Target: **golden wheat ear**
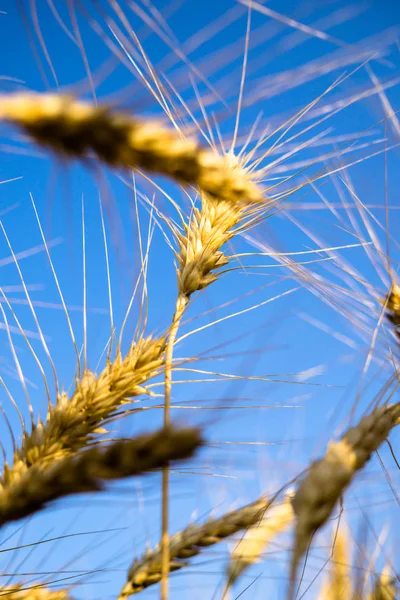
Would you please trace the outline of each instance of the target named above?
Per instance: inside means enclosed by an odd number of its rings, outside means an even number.
[[[228,568],[228,580],[227,587],[233,584],[244,572],[248,568],[253,564],[259,561],[263,552],[271,542],[273,538],[282,532],[292,524],[294,516],[291,502],[292,496],[292,492],[288,492],[282,503],[276,505],[272,505],[260,516],[260,520],[252,526],[247,529],[242,538],[233,550]]]
[[[319,600],[353,600],[353,595],[351,579],[350,558],[350,542],[348,533],[345,528],[341,527],[341,529],[333,535],[332,548],[333,548],[330,560],[330,569],[328,577],[318,597]]]
[[[15,476],[14,470],[12,480],[0,487],[0,525],[23,518],[40,510],[52,501],[68,495],[102,490],[105,481],[140,475],[161,468],[173,461],[189,458],[203,444],[199,430],[194,428],[178,429],[170,427],[151,434],[146,434],[130,440],[121,440],[104,447],[96,446],[77,454],[43,465],[38,465],[22,471],[19,478]],[[7,482],[7,466],[4,475]]]
[[[292,555],[292,561],[290,579],[290,598],[294,597],[297,569],[302,557],[310,545],[314,534],[326,523],[339,500],[357,472],[362,469],[382,443],[386,440],[391,430],[399,423],[400,413],[400,403],[378,407],[366,417],[362,418],[356,426],[349,429],[338,442],[331,442],[324,457],[312,463],[305,478],[300,483],[293,500],[293,505],[296,521],[295,543]]]
[[[385,309],[386,318],[395,326],[395,331],[396,335],[400,338],[400,287],[395,283],[393,283],[391,288],[385,299],[382,302]]]
[[[377,579],[372,592],[370,595],[368,600],[396,600],[398,597],[398,585],[397,581],[395,577],[391,576],[389,568],[385,567],[382,572]]]
[[[218,543],[232,535],[250,527],[259,521],[269,506],[270,502],[266,497],[261,497],[256,501],[237,510],[228,513],[217,519],[211,519],[202,525],[191,525],[171,537],[169,541],[169,572],[175,571],[186,567],[189,559],[201,553],[204,548]],[[133,562],[128,572],[127,581],[120,593],[119,600],[121,600],[138,593],[144,589],[161,581],[162,577],[162,556],[161,547],[157,545],[155,549],[147,551],[143,556]]]
[[[16,585],[4,587],[0,587],[0,597],[9,600],[73,600],[67,590],[51,590],[39,584],[30,586],[25,586],[22,584],[16,584]]]
[[[0,97],[0,119],[15,124],[32,137],[35,142],[71,158],[83,159],[91,152],[100,160],[113,167],[124,167],[144,170],[168,176],[179,182],[198,186],[200,190],[220,199],[249,203],[263,201],[263,191],[252,179],[245,169],[232,165],[232,161],[227,157],[201,147],[196,141],[186,139],[175,131],[155,122],[136,119],[124,113],[114,111],[106,106],[95,106],[68,96],[49,94],[17,93]]]

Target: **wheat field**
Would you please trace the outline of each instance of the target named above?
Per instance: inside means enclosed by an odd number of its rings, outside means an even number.
[[[393,2],[211,0],[5,0],[0,3],[0,181],[1,445],[3,462],[0,480],[0,596],[14,600],[120,600],[139,595],[145,599],[394,600],[400,597],[398,562],[400,481],[397,453],[400,408],[398,370],[400,332],[400,284],[398,275],[400,7]]]

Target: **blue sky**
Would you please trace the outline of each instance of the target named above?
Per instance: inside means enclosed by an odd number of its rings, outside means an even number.
[[[269,258],[256,256],[243,259],[249,268],[234,270],[192,301],[182,333],[261,303],[265,305],[191,335],[177,349],[178,358],[205,355],[196,368],[240,375],[242,379],[175,385],[174,404],[173,417],[182,423],[204,423],[209,444],[196,463],[172,476],[171,530],[176,531],[194,518],[201,519],[216,505],[219,511],[250,501],[265,490],[271,493],[306,466],[310,456],[318,455],[336,427],[345,425],[355,400],[373,329],[379,317],[375,302],[359,297],[365,328],[360,337],[348,317],[338,315],[333,306],[322,302]],[[100,194],[105,209],[116,325],[121,325],[139,270],[140,258],[130,173],[122,179],[98,166],[67,165],[28,144],[17,132],[5,127],[1,131],[0,180],[14,180],[0,186],[0,217],[16,254],[42,244],[29,195],[34,198],[71,316],[78,344],[83,344],[82,203],[84,199],[88,303],[88,362],[94,370],[110,334],[106,271],[99,205]],[[372,89],[371,74],[361,65],[368,53],[380,51],[370,68],[381,82],[391,83],[386,95],[395,111],[398,106],[399,48],[400,7],[392,3],[296,2],[268,2],[268,8],[325,32],[337,39],[316,39],[255,11],[252,15],[248,74],[245,84],[239,136],[247,136],[257,118],[260,131],[267,127],[272,131],[319,96],[343,74],[356,71],[316,104],[313,119],[308,113],[286,138],[323,118],[323,108]],[[356,102],[287,144],[285,151],[318,135],[314,142],[267,172],[268,185],[280,184],[276,192],[293,186],[279,179],[334,151],[350,149],[342,158],[347,164],[377,153],[349,169],[349,181],[321,179],[314,188],[307,186],[286,200],[285,210],[250,231],[254,241],[283,252],[301,252],[323,247],[356,244],[355,223],[360,224],[360,214],[323,209],[323,200],[336,208],[342,199],[355,203],[345,184],[351,182],[362,202],[374,206],[370,213],[384,224],[385,180],[384,145],[395,146],[399,137],[389,120],[385,125],[382,103],[376,94]],[[47,572],[51,580],[80,575],[76,571],[99,569],[93,579],[72,591],[78,599],[115,598],[132,557],[159,539],[160,477],[156,475],[115,487],[107,494],[70,499],[29,521],[22,529],[9,527],[3,536],[4,548],[70,532],[89,532],[117,527],[116,532],[85,535],[12,553],[4,552],[3,573]],[[179,3],[153,2],[165,19],[164,30],[171,44],[189,56],[190,67],[131,10],[129,1],[119,4],[168,90],[176,89],[201,123],[203,118],[193,90],[193,81],[227,144],[232,138],[243,57],[246,9],[232,0],[197,3],[191,0]],[[81,50],[61,28],[46,1],[36,2],[42,45],[29,2],[0,2],[0,40],[0,91],[57,89],[53,69],[60,87],[90,99],[90,87]],[[115,20],[110,27],[127,49],[131,38],[108,3],[86,2],[90,20],[81,5],[69,15],[70,2],[53,2],[70,33],[76,19],[99,99],[111,100],[122,107],[147,116],[162,116],[162,111],[138,79],[132,66],[114,55],[116,39],[105,25],[105,15]],[[63,388],[73,384],[75,357],[54,281],[44,251],[20,260],[27,286],[34,286],[31,294]],[[149,303],[147,333],[164,331],[170,323],[176,292],[173,256],[159,227],[154,228],[148,270]],[[220,598],[227,548],[222,544],[193,562],[193,567],[171,579],[171,598]],[[354,527],[363,520],[357,502],[366,503],[365,483],[371,483],[376,501],[369,513],[378,530],[396,503],[376,461],[349,504]],[[258,574],[263,574],[247,593],[249,598],[284,598],[287,554],[275,547],[270,559],[253,569],[237,593]],[[335,263],[341,255],[373,286],[383,286],[361,247],[334,251],[334,261],[305,266],[337,286],[339,281]],[[40,359],[46,361],[33,318],[21,292],[7,292],[7,287],[21,284],[13,262],[2,267],[3,285],[25,330],[29,330]],[[36,413],[45,414],[45,396],[39,372],[21,336],[12,336]],[[6,331],[0,335],[2,376],[27,418],[26,404],[15,370]],[[150,409],[114,425],[114,433],[132,434],[161,425],[162,411]],[[357,411],[364,411],[391,371],[382,371],[383,345],[376,355]],[[386,153],[389,204],[398,208],[398,148]],[[135,184],[170,218],[178,218],[170,204],[151,184],[138,177]],[[298,174],[294,181],[303,182],[324,168],[338,168],[341,159],[328,157]],[[188,211],[186,195],[168,181],[155,180]],[[21,435],[17,416],[4,392],[2,402],[17,439]],[[125,332],[124,349],[128,347],[140,310],[136,301]],[[321,567],[323,551],[318,546],[310,560],[308,579]],[[142,202],[138,208],[143,235],[146,240],[150,213]],[[256,250],[245,239],[236,239],[232,250],[245,253]],[[395,237],[398,230],[397,210],[390,210],[390,231]],[[0,264],[11,255],[5,240],[0,237]],[[11,447],[5,424],[0,424],[7,452]],[[157,586],[142,593],[145,598],[159,597]],[[178,373],[176,379],[199,378],[196,374]],[[262,167],[279,158],[275,153],[263,161]],[[384,232],[369,217],[384,244]],[[192,35],[204,29],[202,44]],[[341,296],[342,305],[358,299]],[[214,36],[205,37],[214,22]],[[98,34],[99,25],[105,30],[104,40]],[[315,260],[315,255],[304,255],[301,260]],[[40,60],[33,52],[28,29]],[[194,127],[186,114],[184,125]],[[155,404],[144,398],[140,406]],[[46,62],[44,45],[52,62]],[[397,249],[392,244],[394,266]],[[181,116],[185,113],[175,96]],[[284,297],[265,303],[286,292]]]

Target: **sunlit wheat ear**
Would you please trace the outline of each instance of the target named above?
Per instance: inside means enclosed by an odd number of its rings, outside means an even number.
[[[398,597],[398,583],[395,577],[391,576],[389,569],[385,567],[375,583],[374,588],[369,596],[368,600],[396,600]]]
[[[339,500],[357,472],[362,469],[382,443],[386,440],[391,430],[398,424],[400,416],[400,403],[376,408],[371,414],[361,419],[357,425],[349,429],[338,442],[331,442],[324,457],[312,463],[305,478],[300,482],[293,500],[296,525],[290,580],[290,598],[294,598],[297,570],[301,559],[309,547],[315,533],[326,523]]]
[[[395,326],[396,330],[396,335],[400,338],[400,287],[394,282],[389,293],[382,303],[386,310],[386,316],[389,321]]]
[[[27,470],[23,467],[18,474],[15,467],[10,471],[6,466],[0,491],[0,525],[16,520],[39,511],[50,502],[67,495],[102,490],[106,481],[142,474],[162,467],[171,461],[189,458],[202,443],[202,439],[199,430],[191,428],[183,429],[169,428],[150,434],[145,434],[131,440],[121,440],[104,447],[96,446],[56,461],[34,466]]]
[[[86,370],[81,379],[77,379],[74,391],[70,397],[64,392],[58,396],[55,406],[50,406],[45,422],[39,420],[30,433],[25,432],[21,446],[15,453],[13,467],[7,467],[7,479],[11,478],[14,471],[18,477],[21,472],[38,463],[45,463],[60,459],[84,447],[91,441],[109,416],[122,404],[128,402],[130,398],[147,392],[144,383],[162,371],[165,342],[163,337],[154,339],[149,337],[140,339],[132,345],[128,353],[124,358],[119,351],[116,358],[98,375]],[[0,480],[4,484],[4,475]]]
[[[265,497],[261,497],[256,501],[240,509],[228,513],[217,519],[212,519],[201,525],[191,525],[171,537],[169,541],[169,571],[175,571],[187,566],[189,559],[201,553],[204,548],[216,544],[234,534],[244,530],[260,521],[271,502]],[[120,593],[119,600],[126,598],[141,591],[146,588],[161,581],[162,577],[162,564],[161,547],[157,545],[155,549],[147,551],[142,557],[134,561],[128,572],[127,582]]]
[[[353,600],[351,580],[351,573],[349,565],[350,551],[349,535],[342,528],[333,536],[332,551],[329,574],[327,580],[318,596],[319,600]]]
[[[212,198],[202,195],[201,209],[195,208],[189,222],[185,223],[183,234],[176,230],[176,236],[178,244],[176,255],[179,267],[177,272],[179,294],[188,299],[195,292],[203,289],[215,281],[218,277],[218,270],[227,265],[229,261],[221,249],[235,234],[235,229],[244,213],[244,207],[227,201],[218,202]]]
[[[159,123],[136,119],[124,113],[113,111],[109,107],[91,105],[67,96],[47,94],[18,93],[7,96],[0,96],[0,120],[11,122],[23,129],[39,144],[50,148],[71,158],[84,159],[90,151],[99,159],[111,166],[141,169],[168,176],[181,183],[196,185],[203,191],[219,199],[250,203],[263,201],[263,190],[240,165],[234,167],[226,156],[220,155],[209,149],[202,148],[196,141],[186,139],[174,130],[166,128]]]
[[[249,567],[260,560],[262,554],[268,546],[273,538],[277,536],[292,524],[294,516],[291,501],[292,497],[292,493],[288,493],[283,502],[280,504],[270,506],[261,516],[260,521],[247,529],[242,538],[233,550],[228,568],[228,586],[232,585],[243,573]]]
[[[65,590],[52,590],[38,585],[26,586],[17,584],[12,586],[4,587],[0,587],[0,597],[10,600],[73,600],[69,593]]]

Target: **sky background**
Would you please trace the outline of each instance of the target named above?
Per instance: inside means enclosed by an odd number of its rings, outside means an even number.
[[[363,368],[380,314],[376,296],[388,290],[364,249],[357,247],[295,257],[296,262],[324,260],[305,265],[308,276],[296,282],[274,257],[248,256],[232,263],[235,269],[193,300],[180,334],[208,325],[176,346],[177,358],[200,357],[195,367],[209,373],[176,372],[172,416],[181,424],[203,424],[209,444],[193,464],[181,466],[172,477],[171,531],[177,531],[192,521],[249,502],[265,491],[271,494],[307,466],[311,456],[318,456],[333,433],[348,425],[350,412],[360,394],[355,413],[363,413],[393,371],[387,355],[392,338],[380,328],[368,373],[363,380]],[[391,260],[396,271],[399,173],[399,131],[396,119],[387,119],[372,76],[387,86],[385,99],[398,111],[400,6],[394,2],[286,2],[268,2],[271,9],[334,37],[320,40],[254,10],[251,19],[248,65],[236,152],[241,148],[256,120],[258,124],[248,150],[267,127],[272,135],[263,148],[265,152],[280,135],[273,132],[347,73],[348,77],[325,96],[285,135],[286,145],[263,158],[267,185],[279,195],[325,171],[353,165],[289,195],[279,212],[233,242],[230,252],[306,252],[322,247],[340,247],[379,240],[385,250],[385,197],[390,205]],[[194,88],[204,104],[215,138],[219,129],[227,151],[232,139],[241,76],[247,9],[233,0],[152,3],[119,2],[119,16],[110,2],[24,2],[0,1],[0,92],[62,90],[93,100],[87,69],[89,65],[97,98],[144,116],[166,117],[141,80],[134,34],[172,97],[181,123],[190,132],[205,124]],[[45,254],[30,197],[37,207],[80,348],[83,342],[82,199],[84,204],[88,306],[88,364],[93,371],[104,365],[104,350],[110,334],[106,265],[98,197],[102,198],[108,238],[115,324],[119,331],[141,266],[132,173],[112,173],[95,163],[70,166],[32,145],[12,128],[0,128],[0,214],[5,231],[17,256],[62,386],[72,390],[76,359],[52,273]],[[107,493],[62,500],[44,513],[1,532],[4,584],[49,579],[52,585],[76,584],[71,593],[81,599],[115,598],[132,559],[160,537],[160,476],[155,475],[111,487]],[[396,514],[396,502],[378,462],[374,459],[345,504],[355,538],[366,527],[368,544],[374,549],[373,535]],[[168,329],[177,292],[173,255],[164,237],[167,227],[155,225],[149,254],[147,334]],[[194,561],[192,566],[171,578],[171,598],[220,598],[228,547],[221,543]],[[279,599],[285,597],[289,537],[282,537],[238,585],[234,597],[261,575],[243,597]],[[8,323],[15,328],[14,311],[44,364],[52,390],[51,371],[4,235],[0,237],[1,285],[14,310],[6,309]],[[36,414],[45,415],[46,401],[41,374],[17,328],[12,337]],[[138,212],[143,239],[147,243],[149,223],[148,197],[162,214],[177,220],[173,207],[154,185],[137,176]],[[3,323],[0,339],[0,373],[29,425],[27,406]],[[113,435],[131,435],[160,426],[163,412],[154,408],[113,424]],[[329,532],[319,537],[308,563],[303,590],[324,564]],[[190,205],[185,192],[162,178],[154,180],[189,213]],[[0,399],[17,441],[22,435],[18,417],[5,391]],[[135,300],[124,335],[123,348],[128,349],[140,314],[140,300]],[[1,439],[8,454],[13,449],[5,422],[0,424]],[[397,476],[387,450],[381,454],[394,482]],[[397,556],[395,531],[386,542],[390,557]],[[355,206],[367,205],[368,232]],[[45,543],[16,551],[7,549],[43,539]],[[154,33],[147,24],[159,16],[165,19]],[[142,593],[144,598],[158,598],[157,585]],[[148,408],[161,400],[141,398],[138,406]],[[72,533],[83,534],[53,542],[45,540]],[[304,597],[315,597],[321,577]],[[371,246],[375,260],[383,264],[382,254]],[[357,269],[358,281],[344,276]],[[311,274],[320,284],[309,289]],[[210,325],[238,311],[247,312]],[[365,509],[373,526],[366,526]],[[374,55],[369,67],[361,66]],[[352,206],[347,213],[340,204]]]

